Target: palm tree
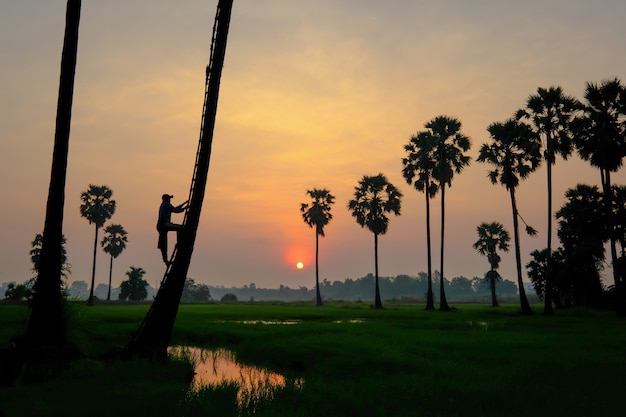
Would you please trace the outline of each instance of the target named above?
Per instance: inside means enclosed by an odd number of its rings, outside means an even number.
[[[522,270],[519,233],[518,213],[515,192],[521,179],[527,178],[529,174],[536,170],[541,161],[541,142],[539,136],[527,125],[511,118],[503,123],[493,123],[487,128],[492,140],[492,144],[482,144],[477,161],[492,165],[494,169],[488,172],[488,176],[493,184],[501,183],[509,192],[512,206],[517,276],[522,314],[531,314],[532,310],[525,293],[522,277]]]
[[[445,191],[446,185],[451,187],[451,182],[455,173],[460,173],[464,167],[470,164],[470,157],[462,153],[469,150],[471,146],[471,142],[469,138],[460,132],[461,128],[461,123],[458,119],[446,116],[439,116],[424,124],[426,128],[433,137],[434,141],[433,156],[435,163],[433,170],[441,192],[441,237],[440,260],[440,272],[441,276],[440,285],[440,311],[446,311],[450,310],[445,294],[444,283],[445,278],[444,271],[445,200]]]
[[[111,199],[113,192],[107,185],[98,186],[90,184],[88,189],[80,194],[82,203],[80,207],[81,216],[87,219],[90,224],[95,224],[95,234],[93,254],[93,260],[91,284],[90,293],[88,301],[88,305],[93,305],[93,294],[95,281],[96,259],[98,239],[98,232],[107,220],[111,218],[115,211],[116,207],[116,202]]]
[[[549,282],[549,264],[551,255],[552,233],[552,167],[555,163],[557,154],[566,159],[573,151],[571,127],[577,113],[582,105],[573,97],[565,95],[560,87],[551,87],[547,89],[539,87],[535,95],[529,96],[526,103],[526,108],[518,110],[516,116],[518,120],[529,119],[536,132],[544,140],[544,159],[547,164],[548,217],[547,242],[548,258],[548,267],[546,271],[546,281]],[[551,285],[546,285],[544,314],[549,315],[553,314],[551,291]]]
[[[600,85],[592,83],[586,83],[584,113],[576,122],[576,132],[575,143],[579,154],[582,159],[590,162],[592,166],[599,168],[609,228],[611,258],[616,290],[618,296],[617,311],[621,316],[626,316],[625,284],[616,267],[618,258],[616,249],[615,218],[612,208],[613,194],[611,180],[611,173],[619,170],[623,164],[623,159],[626,155],[626,88],[618,78],[611,80],[605,80]]]
[[[63,243],[63,217],[65,197],[65,191],[74,85],[77,55],[81,0],[67,0],[66,21],[61,63],[60,79],[51,172],[38,274],[35,286],[35,293],[31,305],[31,311],[25,341],[32,346],[51,346],[62,347],[66,345],[66,320],[62,287]]]
[[[482,222],[477,228],[479,239],[472,245],[481,255],[486,255],[490,265],[490,270],[485,277],[491,289],[492,303],[492,307],[498,307],[496,292],[496,284],[501,278],[497,271],[501,259],[496,250],[508,251],[510,238],[509,234],[501,223],[497,222],[487,223]]]
[[[428,284],[426,310],[430,311],[435,310],[432,283],[432,266],[431,245],[430,222],[430,199],[434,197],[440,188],[434,180],[434,170],[436,162],[433,155],[434,145],[436,139],[428,131],[418,132],[418,133],[410,138],[409,143],[405,145],[406,157],[402,159],[403,169],[402,174],[409,185],[413,185],[416,190],[424,192],[426,199],[426,230],[427,252],[427,268]]]
[[[108,286],[107,301],[110,301],[111,286],[112,278],[112,269],[113,259],[118,257],[126,247],[126,243],[128,242],[127,233],[121,225],[117,224],[111,224],[104,229],[105,235],[101,243],[104,251],[110,255],[109,284]]]
[[[355,190],[354,199],[349,201],[348,207],[356,221],[361,227],[367,227],[374,235],[375,263],[375,304],[374,306],[377,310],[382,308],[379,286],[378,261],[378,236],[387,233],[389,220],[386,213],[392,213],[396,215],[400,215],[402,193],[381,173],[375,176],[363,176]]]
[[[326,189],[318,189],[314,188],[313,190],[307,190],[307,194],[314,200],[310,203],[301,203],[301,210],[304,222],[311,227],[315,226],[316,232],[316,255],[315,259],[316,273],[316,306],[322,306],[323,304],[319,287],[319,270],[318,266],[319,244],[319,236],[325,237],[324,228],[332,218],[331,209],[335,197]]]
[[[210,61],[205,73],[205,91],[199,141],[190,193],[189,204],[177,246],[176,255],[167,271],[156,296],[144,319],[124,350],[138,356],[165,358],[171,337],[192,256],[204,199],[208,177],[222,72],[226,50],[233,0],[218,0],[212,38]]]

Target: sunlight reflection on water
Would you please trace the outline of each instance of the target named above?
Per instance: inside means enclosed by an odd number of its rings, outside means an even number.
[[[168,349],[170,355],[177,357],[189,357],[194,364],[195,374],[190,386],[190,391],[197,392],[208,386],[218,386],[225,383],[235,383],[238,387],[237,402],[240,407],[259,400],[272,397],[275,390],[290,385],[301,388],[304,382],[301,378],[289,379],[282,375],[260,368],[239,364],[232,352],[224,349],[209,350],[196,347],[182,346],[173,346]]]

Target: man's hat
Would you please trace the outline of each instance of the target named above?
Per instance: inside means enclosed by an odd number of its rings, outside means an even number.
[[[162,196],[162,200],[168,200],[173,198],[175,196],[167,194],[163,194]]]

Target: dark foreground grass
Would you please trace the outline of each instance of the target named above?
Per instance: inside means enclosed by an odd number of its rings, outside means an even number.
[[[613,313],[582,310],[559,312],[553,317],[516,315],[517,305],[495,309],[480,305],[461,305],[452,312],[425,312],[422,306],[398,306],[387,304],[383,311],[372,310],[366,304],[332,304],[321,307],[302,304],[181,305],[172,343],[210,348],[223,347],[232,350],[241,362],[266,367],[289,377],[305,379],[303,387],[278,390],[272,400],[255,404],[257,416],[622,416],[626,411],[623,379],[626,375],[626,322],[615,317]],[[189,365],[181,360],[165,365],[136,361],[105,364],[91,359],[73,363],[58,379],[42,384],[0,388],[0,409],[7,416],[237,416],[235,386],[211,388],[194,395],[188,395]],[[72,337],[83,351],[92,357],[126,343],[147,310],[147,305],[100,305],[90,308],[75,304],[72,311]],[[0,346],[6,346],[10,338],[18,333],[26,315],[22,306],[0,305]]]

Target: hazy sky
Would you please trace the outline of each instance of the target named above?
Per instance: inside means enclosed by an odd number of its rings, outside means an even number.
[[[488,141],[487,125],[510,117],[538,87],[562,86],[566,93],[582,99],[585,82],[617,77],[626,82],[626,2],[619,0],[530,0],[525,2],[498,0],[235,0],[223,75],[207,192],[189,275],[201,283],[235,286],[253,283],[260,287],[314,286],[314,231],[303,222],[299,208],[307,189],[327,187],[336,198],[332,219],[320,244],[320,280],[356,279],[374,271],[373,234],[357,225],[346,207],[361,176],[382,173],[404,193],[401,217],[391,219],[388,233],[379,239],[379,275],[415,274],[426,269],[424,196],[410,187],[401,176],[403,146],[428,120],[443,114],[461,119],[463,132],[472,139],[472,164],[456,177],[446,195],[446,278],[482,276],[488,268],[487,260],[472,248],[480,222],[501,221],[512,234],[512,215],[507,191],[487,181],[487,166],[474,162],[480,145]],[[83,2],[69,156],[64,226],[72,280],[90,280],[94,229],[79,213],[80,194],[90,183],[112,187],[119,208],[110,222],[122,224],[129,233],[128,247],[114,263],[113,284],[118,287],[130,265],[146,269],[146,279],[154,286],[164,272],[157,245],[156,219],[162,193],[175,194],[175,204],[187,199],[198,140],[211,33],[217,1],[110,0]],[[30,278],[29,243],[43,228],[51,161],[66,0],[8,0],[0,3],[0,163],[1,217],[0,283]],[[538,238],[522,237],[521,246],[524,264],[532,250],[545,247],[547,226],[546,173],[543,167],[519,186],[519,209],[525,220],[540,231]],[[554,167],[554,207],[561,207],[565,191],[578,183],[599,184],[599,173],[574,156]],[[439,197],[432,202],[433,264],[439,269]],[[502,256],[501,273],[507,279],[516,280],[513,250]],[[108,257],[99,251],[96,284],[108,281]],[[623,171],[613,177],[616,183],[626,183]],[[297,260],[306,263],[303,271],[295,268]]]

